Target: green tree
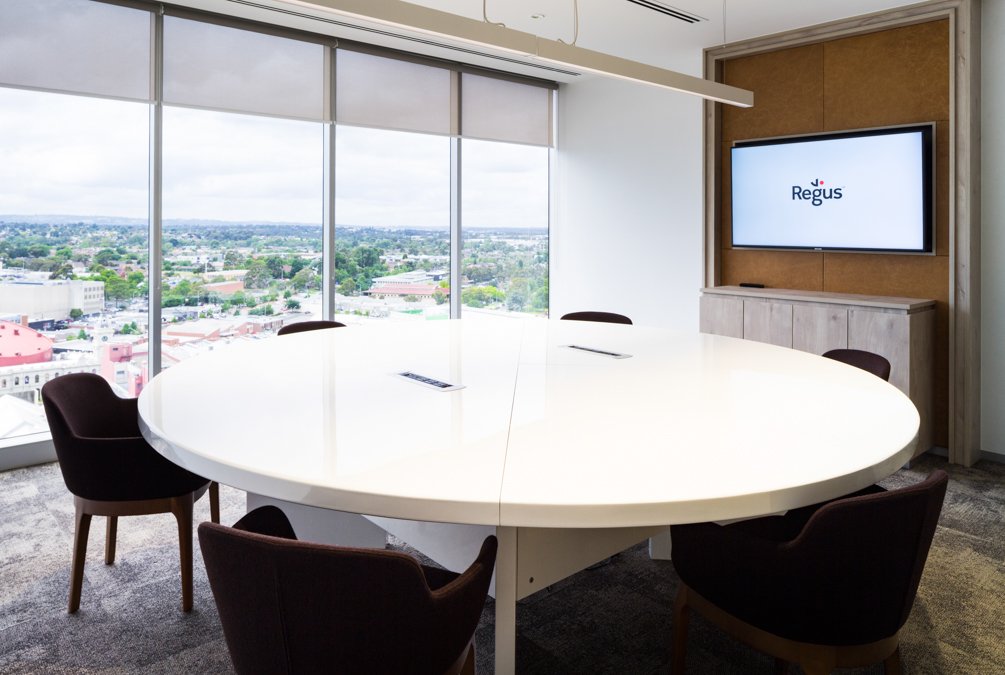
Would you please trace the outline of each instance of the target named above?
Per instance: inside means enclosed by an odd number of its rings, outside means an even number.
[[[292,278],[291,282],[294,288],[300,291],[317,288],[319,287],[320,276],[314,270],[309,267],[304,267],[295,273]]]
[[[101,250],[93,256],[93,262],[103,266],[107,266],[111,263],[120,259],[121,256],[114,250],[107,248]]]
[[[283,278],[285,274],[284,268],[285,262],[282,257],[275,255],[266,257],[265,264],[268,268],[274,278]]]
[[[364,268],[377,267],[380,263],[381,250],[376,248],[367,246],[360,246],[355,250],[354,255],[359,266]]]
[[[125,280],[112,273],[104,279],[105,287],[105,298],[115,301],[126,300],[132,297],[134,288]]]
[[[29,257],[40,258],[48,257],[50,253],[50,247],[46,245],[37,243],[28,246],[27,252]]]
[[[79,319],[83,316],[83,311],[79,308],[72,308],[69,313],[69,318],[75,321]]]
[[[443,305],[448,301],[449,297],[443,288],[438,288],[434,291],[432,296],[437,305]]]
[[[478,286],[476,287],[471,287],[462,290],[462,303],[467,306],[475,308],[481,308],[493,303],[505,301],[505,294],[494,286]]]
[[[267,288],[274,277],[272,273],[263,261],[256,259],[250,267],[244,278],[244,284],[246,288],[258,289]]]
[[[69,263],[62,263],[52,271],[49,277],[51,279],[73,279],[73,266]]]
[[[301,304],[298,300],[290,298],[286,300],[285,305],[286,310],[298,310],[301,308]]]
[[[523,278],[517,278],[512,280],[506,294],[506,302],[507,308],[511,311],[522,311],[528,300],[529,294],[529,285],[527,279]]]
[[[549,284],[548,277],[545,277],[542,282],[540,287],[536,289],[533,293],[531,301],[531,308],[536,311],[545,312],[549,309]]]
[[[223,262],[224,262],[223,269],[228,270],[240,269],[243,260],[237,251],[232,249],[226,251],[224,255]]]
[[[343,295],[347,296],[355,294],[356,290],[356,284],[353,278],[350,277],[340,284],[339,288],[339,292]]]

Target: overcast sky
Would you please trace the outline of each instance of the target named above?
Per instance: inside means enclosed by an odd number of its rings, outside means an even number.
[[[117,216],[145,219],[147,212],[149,107],[145,104],[0,88],[0,214],[34,215],[43,214]],[[320,224],[322,213],[322,126],[318,123],[166,107],[164,138],[164,218],[239,221],[274,221]],[[447,228],[449,223],[449,138],[351,127],[340,127],[337,136],[337,223],[352,225]],[[546,148],[464,140],[463,209],[465,225],[485,227],[547,227],[548,152]]]

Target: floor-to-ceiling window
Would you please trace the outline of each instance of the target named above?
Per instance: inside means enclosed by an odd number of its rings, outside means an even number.
[[[88,0],[5,0],[0,3],[0,351],[0,438],[46,430],[37,392],[46,379],[77,370],[101,372],[122,395],[136,395],[159,369],[231,343],[268,337],[284,324],[312,318],[334,318],[348,324],[377,320],[426,320],[465,316],[546,316],[548,304],[548,191],[554,85],[305,33],[206,15],[155,3]]]
[[[323,243],[325,78],[326,47],[321,44],[168,15],[163,21],[162,219],[161,364],[163,368],[208,350],[274,333],[285,321],[322,317],[320,272]]]
[[[461,141],[463,244],[461,255],[462,290],[461,300],[468,317],[493,317],[546,316],[548,311],[549,148],[551,144],[551,119],[552,99],[550,91],[500,79],[465,73],[461,75],[462,106],[461,111],[463,137]]]
[[[339,50],[336,59],[336,167],[335,172],[336,310],[341,316],[347,314],[372,318],[447,319],[450,311],[451,135],[456,129],[456,113],[450,104],[457,77],[450,69],[352,50]]]
[[[40,386],[58,376],[75,372],[100,373],[123,395],[136,395],[146,378],[148,206],[150,55],[150,12],[106,4],[57,0],[6,0],[0,4],[0,106],[0,439],[27,436],[48,430],[39,401]]]
[[[336,319],[346,324],[369,318],[449,319],[450,212],[449,208],[450,138],[384,129],[373,129],[340,125],[336,132],[336,272],[335,305]]]
[[[464,228],[463,233],[462,272],[465,283],[461,296],[466,317],[548,315],[548,185],[549,155],[547,147],[464,139],[462,167]]]

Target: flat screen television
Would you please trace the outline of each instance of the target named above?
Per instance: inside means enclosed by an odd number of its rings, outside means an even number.
[[[732,209],[732,247],[738,248],[794,249],[933,254],[933,161],[934,123],[736,142],[731,151]]]

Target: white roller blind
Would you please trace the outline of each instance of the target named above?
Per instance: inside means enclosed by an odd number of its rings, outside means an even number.
[[[461,135],[467,137],[547,146],[551,144],[551,102],[552,92],[549,88],[466,73],[461,74]]]
[[[317,44],[170,16],[164,22],[164,102],[225,110],[256,113],[315,120],[324,119],[324,46]]]
[[[4,84],[144,100],[150,100],[150,54],[151,14],[147,11],[83,0],[0,0],[0,83]]]
[[[451,73],[447,69],[347,50],[339,49],[336,56],[336,121],[340,123],[409,131],[444,134],[451,134]]]

